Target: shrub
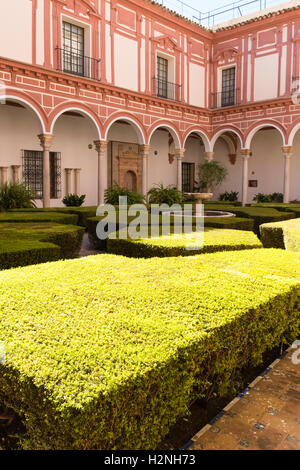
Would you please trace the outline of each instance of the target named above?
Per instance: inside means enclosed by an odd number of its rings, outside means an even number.
[[[295,218],[295,213],[291,212],[281,212],[275,209],[270,208],[258,207],[250,206],[252,207],[235,207],[228,205],[218,206],[218,210],[231,212],[235,214],[239,217],[251,218],[254,222],[254,232],[259,235],[259,225],[266,223],[277,222],[290,219]],[[209,210],[213,210],[215,209],[214,205],[206,204],[205,209]]]
[[[65,206],[70,207],[79,207],[83,204],[86,197],[86,195],[83,195],[79,196],[75,194],[70,194],[66,196],[65,196],[63,200],[62,201]]]
[[[300,270],[299,255],[279,250],[261,250],[221,253],[189,258],[138,260],[106,255],[18,269],[0,274],[0,337],[6,344],[6,362],[0,366],[0,400],[20,415],[27,428],[27,434],[21,444],[27,449],[155,449],[179,417],[186,414],[189,404],[198,397],[223,396],[228,390],[238,392],[244,369],[261,363],[263,353],[297,337],[300,329]]]
[[[182,192],[178,190],[175,186],[169,185],[171,186],[164,187],[163,184],[159,184],[150,189],[147,194],[148,198],[149,204],[168,204],[170,207],[174,204],[179,204],[183,203],[184,198]]]
[[[5,269],[17,266],[21,266],[59,259],[62,259],[76,256],[81,248],[84,231],[84,229],[76,226],[41,223],[23,223],[14,224],[10,223],[6,224],[2,223],[0,233],[0,244],[2,252],[2,263],[0,259],[0,269]],[[55,245],[58,250],[52,250]],[[9,251],[9,256],[4,255]],[[48,246],[52,249],[47,250]],[[30,252],[27,251],[29,246]],[[22,254],[23,250],[26,253]]]
[[[277,192],[270,194],[269,195],[261,193],[259,193],[252,199],[258,203],[273,203],[271,202],[279,203],[283,203],[284,195],[281,193],[275,193]]]
[[[218,162],[213,160],[213,161],[203,163],[198,166],[198,188],[195,189],[201,192],[213,193],[214,189],[222,183],[226,177],[228,173],[227,169]]]
[[[278,223],[263,224],[260,228],[261,239],[265,248],[278,248],[285,249],[293,251],[300,251],[300,218]]]
[[[34,201],[34,196],[32,192],[23,184],[17,183],[6,183],[0,187],[0,210],[6,211],[10,209],[16,209],[33,207],[35,206]]]
[[[219,199],[221,201],[234,202],[238,201],[238,198],[239,192],[235,192],[233,191],[229,192],[225,191],[227,192],[220,194]]]
[[[262,246],[260,242],[254,233],[248,231],[222,230],[210,228],[206,228],[204,235],[204,246],[198,249],[199,243],[199,234],[192,235],[183,235],[162,236],[155,238],[132,240],[133,239],[122,240],[118,239],[118,234],[116,239],[109,238],[107,241],[107,249],[109,253],[140,258],[162,257],[185,256],[193,256],[197,254],[211,253],[221,251],[247,250],[248,249],[261,248]],[[187,246],[194,246],[193,250],[187,249]]]
[[[205,218],[205,227],[209,227],[240,230],[249,231],[254,231],[254,220],[250,219],[235,217],[223,218],[219,218],[211,217],[209,218]]]
[[[138,192],[127,190],[129,189],[122,188],[117,184],[115,183],[114,185],[108,188],[105,192],[105,203],[118,206],[119,202],[119,198],[122,196],[126,196],[127,198],[127,204],[130,205],[143,203],[145,198],[142,194],[136,193]]]
[[[1,228],[1,223],[7,223],[42,222],[76,225],[78,221],[78,217],[76,214],[60,213],[53,212],[53,211],[46,212],[33,211],[35,212],[27,211],[23,212],[19,210],[18,212],[14,212],[0,213],[0,230]]]
[[[53,212],[67,214],[73,214],[77,215],[78,219],[78,225],[80,226],[87,227],[87,219],[96,216],[97,206],[85,206],[83,207],[66,207],[48,208],[44,209],[40,208],[30,209],[24,209],[20,211],[12,210],[10,212],[39,212],[43,213],[44,212]]]

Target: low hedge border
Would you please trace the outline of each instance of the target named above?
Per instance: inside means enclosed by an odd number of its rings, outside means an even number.
[[[167,237],[152,238],[146,239],[130,240],[118,239],[120,233],[116,233],[117,239],[108,238],[107,243],[107,250],[109,253],[132,257],[142,258],[184,256],[193,256],[197,254],[212,253],[223,251],[230,251],[254,249],[263,247],[261,243],[253,232],[232,230],[223,230],[210,228],[206,228],[204,235],[204,246],[201,248],[197,248],[197,238],[193,237],[192,239],[184,235]],[[195,249],[186,249],[192,245]]]
[[[205,227],[213,228],[226,229],[230,229],[246,231],[253,231],[254,227],[254,223],[253,220],[243,218],[234,217],[230,218],[205,218]],[[92,244],[94,248],[104,251],[106,250],[106,242],[98,239],[96,231],[98,223],[104,218],[102,217],[95,217],[87,219],[87,229],[90,243]],[[117,218],[116,231],[120,230],[119,220]],[[171,217],[171,225],[173,225],[174,217]],[[193,223],[193,227],[196,227],[194,221],[197,219],[193,218]],[[129,221],[133,219],[130,217]],[[161,224],[161,217],[160,222]]]
[[[17,240],[17,244],[15,240],[1,240],[0,245],[0,270],[37,264],[52,261],[58,261],[61,257],[61,252],[60,247],[51,243],[45,243],[35,240],[36,241],[28,240]]]
[[[300,216],[300,204],[296,204],[272,203],[262,203],[260,204],[252,204],[251,207],[274,208],[273,209],[284,212],[293,212],[298,219]]]
[[[97,206],[84,206],[82,207],[64,207],[48,208],[44,209],[40,208],[18,209],[20,210],[15,209],[8,212],[35,212],[33,213],[42,212],[40,213],[48,212],[54,213],[72,214],[77,215],[78,219],[77,225],[87,227],[87,219],[96,216]]]
[[[0,401],[20,415],[28,432],[21,443],[24,449],[98,449],[107,450],[154,449],[181,415],[185,415],[190,404],[196,397],[225,396],[228,390],[238,391],[244,369],[261,363],[263,353],[297,338],[300,330],[300,258],[298,254],[284,251],[261,249],[241,252],[221,253],[189,258],[170,258],[167,263],[162,259],[140,260],[104,255],[31,267],[0,273],[0,338],[6,344],[6,362],[0,366]]]
[[[0,269],[7,269],[12,267],[21,266],[60,259],[70,258],[76,256],[80,250],[85,229],[77,226],[40,223],[28,223],[24,224],[20,223],[14,224],[10,223],[4,224],[0,225],[0,248],[2,256],[0,260]],[[24,255],[21,254],[24,250]]]
[[[263,224],[260,228],[261,239],[264,247],[267,248],[278,248],[285,249],[293,251],[300,251],[300,218],[282,222],[270,224]]]
[[[63,224],[77,225],[78,221],[78,215],[76,214],[62,213],[58,212],[33,210],[32,209],[27,211],[20,211],[20,210],[8,212],[0,213],[0,224],[5,223],[32,223],[36,222],[40,223],[45,222]],[[1,230],[1,224],[0,227]]]

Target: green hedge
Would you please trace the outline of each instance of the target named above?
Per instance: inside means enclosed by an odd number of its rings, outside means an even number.
[[[300,255],[280,250],[259,250],[224,253],[183,258],[140,260],[104,255],[24,268],[0,273],[0,338],[6,344],[6,363],[0,366],[0,400],[20,415],[28,431],[21,444],[27,449],[154,449],[179,417],[186,413],[189,405],[196,397],[223,396],[228,390],[237,392],[244,370],[261,362],[263,353],[297,337],[300,330]]]
[[[78,219],[78,215],[74,214],[64,213],[60,213],[49,211],[23,211],[17,210],[19,211],[15,211],[0,213],[0,223],[24,223],[45,222],[62,224],[66,224],[77,225]],[[1,224],[0,227],[1,230]]]
[[[248,231],[253,231],[254,227],[254,223],[253,220],[243,218],[234,217],[230,218],[205,218],[205,227],[209,227],[223,229],[221,228]],[[97,236],[96,231],[98,223],[102,220],[103,217],[95,217],[87,219],[87,227],[89,238],[90,243],[97,249],[106,250],[106,242],[101,241]],[[116,230],[120,230],[120,226],[117,212],[117,221]],[[174,217],[170,217],[172,227],[174,224]],[[193,216],[193,227],[195,227],[195,222],[196,220]],[[129,218],[129,223],[132,219],[134,218]],[[160,225],[162,220],[160,216]],[[161,228],[160,231],[161,234]]]
[[[76,256],[81,248],[84,231],[84,229],[76,226],[41,223],[19,223],[15,224],[11,223],[2,223],[0,226],[0,248],[1,252],[0,269],[7,269],[11,267],[22,266],[60,259],[68,258]]]
[[[8,212],[32,212],[36,213],[39,212],[43,213],[48,212],[53,212],[67,214],[74,214],[78,216],[78,225],[85,227],[87,226],[87,219],[95,216],[97,208],[96,206],[85,206],[81,207],[71,207],[49,208],[45,209],[41,208],[35,208],[16,210],[12,210]]]
[[[61,255],[60,247],[50,243],[43,243],[38,241],[28,240],[6,240],[0,240],[0,270],[48,262],[49,261],[55,261],[60,259]]]
[[[224,206],[218,206],[218,210],[228,211],[234,213],[239,217],[252,219],[254,222],[254,232],[259,235],[259,226],[265,223],[278,222],[283,220],[287,220],[295,218],[296,216],[294,212],[285,212],[277,210],[272,208],[258,207],[235,207],[229,206],[224,204]],[[204,209],[210,210],[214,210],[214,205],[207,205]]]
[[[215,229],[211,228],[206,228],[204,234],[204,247],[198,248],[203,239],[199,238],[199,234],[195,234],[192,238],[184,234],[179,236],[173,235],[171,237],[163,236],[156,238],[129,240],[118,239],[119,233],[116,234],[117,239],[108,238],[107,243],[107,251],[110,253],[132,257],[142,258],[161,257],[184,256],[193,256],[197,254],[212,253],[220,251],[229,251],[253,249],[262,247],[261,243],[253,232],[245,231]],[[187,248],[187,246],[192,246],[193,250]]]
[[[270,208],[276,209],[276,210],[284,212],[292,212],[294,213],[296,217],[300,217],[300,204],[296,204],[272,203],[264,203],[266,204],[260,203],[262,204],[255,204],[251,205],[251,207],[255,207],[255,206],[259,207]]]
[[[282,222],[271,224],[265,224],[260,227],[261,239],[263,244],[265,248],[276,248],[287,249],[293,251],[300,251],[300,218]]]

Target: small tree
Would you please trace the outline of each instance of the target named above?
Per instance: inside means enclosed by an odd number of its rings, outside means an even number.
[[[219,162],[215,161],[210,161],[199,165],[198,170],[198,176],[199,180],[197,189],[201,192],[213,193],[216,187],[220,185],[225,179],[228,173],[227,169],[220,164]]]

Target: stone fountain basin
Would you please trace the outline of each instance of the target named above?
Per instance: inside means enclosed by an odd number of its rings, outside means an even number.
[[[210,211],[204,211],[204,217],[211,218],[223,218],[236,217],[236,214],[231,213],[229,212],[208,210]],[[176,217],[181,217],[186,216],[191,217],[201,217],[201,215],[197,214],[193,211],[189,211],[166,211],[162,212],[162,216],[164,214],[169,214]]]

